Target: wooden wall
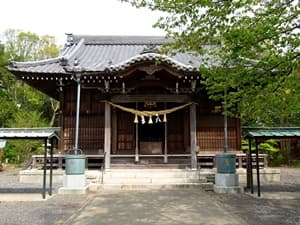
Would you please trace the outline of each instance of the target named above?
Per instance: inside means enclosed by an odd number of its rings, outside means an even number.
[[[82,90],[81,95],[81,100],[79,132],[79,148],[83,150],[87,154],[98,154],[103,152],[104,146],[104,103],[100,103],[95,97],[96,96],[92,91]],[[65,90],[64,100],[63,105],[63,112],[61,121],[63,129],[63,150],[66,151],[73,148],[74,144],[75,130],[76,101],[76,89],[70,87]]]
[[[91,90],[83,89],[81,93],[80,123],[79,142],[79,148],[83,150],[86,154],[96,154],[103,153],[104,145],[104,103],[100,102],[95,91]],[[219,152],[223,151],[224,145],[224,123],[223,116],[219,113],[213,113],[213,105],[207,100],[201,99],[197,107],[197,143],[200,152]],[[117,109],[112,109],[112,153],[125,154],[134,153],[135,143],[135,125],[133,122],[134,117],[130,114]],[[189,137],[189,110],[187,108],[168,115],[167,133],[168,145],[168,154],[189,153],[190,138]],[[61,119],[62,135],[62,150],[66,151],[73,148],[74,144],[75,130],[76,98],[76,87],[69,87],[64,89],[64,96],[62,106],[62,115]],[[241,136],[239,120],[232,118],[228,118],[228,143],[230,151],[239,151],[241,148]],[[167,104],[170,108],[173,104]],[[131,107],[132,105],[126,105]]]
[[[199,152],[220,152],[224,150],[224,119],[223,115],[219,112],[218,113],[214,112],[214,105],[208,100],[202,100],[199,104],[197,108],[197,143],[199,147]],[[240,123],[239,119],[235,118],[228,118],[227,122],[228,124],[228,151],[241,151],[241,132]]]

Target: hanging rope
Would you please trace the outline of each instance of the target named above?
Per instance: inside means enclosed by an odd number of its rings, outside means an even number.
[[[112,106],[121,110],[131,113],[135,115],[135,119],[134,122],[137,122],[137,116],[140,116],[143,120],[143,117],[149,117],[150,119],[150,123],[152,123],[152,116],[154,116],[158,117],[161,115],[165,116],[164,117],[163,122],[166,122],[166,115],[174,112],[184,108],[194,103],[192,102],[186,103],[186,104],[169,109],[154,111],[142,111],[131,108],[130,108],[115,104],[109,101],[103,101],[108,103]]]

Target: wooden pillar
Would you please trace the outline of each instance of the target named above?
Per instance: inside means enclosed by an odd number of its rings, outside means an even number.
[[[117,151],[117,139],[118,141],[117,132],[117,114],[116,109],[113,109],[112,112],[112,152],[114,155]]]
[[[62,109],[65,109],[66,105],[64,96],[66,92],[66,90],[61,86],[59,90],[59,102],[60,106],[59,113],[59,125],[62,129],[59,130],[59,135],[60,139],[58,141],[58,146],[59,152],[63,152],[64,153],[66,151],[65,146],[65,142],[64,129],[65,125],[64,120],[65,122],[64,114]]]
[[[187,153],[189,152],[189,141],[190,143],[189,136],[189,114],[187,110],[185,109],[184,108],[183,117],[184,117],[183,120],[183,127],[184,131],[183,129],[184,137],[183,135],[184,152]]]
[[[168,148],[167,139],[168,141],[167,137],[168,133],[167,132],[167,122],[165,122],[164,127],[164,163],[168,163]]]
[[[43,170],[43,187],[42,196],[44,200],[46,197],[46,181],[47,165],[47,139],[45,139],[44,142],[45,147],[44,148],[44,155]]]
[[[167,121],[165,121],[164,126],[164,163],[168,163],[168,130]],[[166,101],[164,104],[164,109],[166,109],[167,105]]]
[[[138,123],[135,123],[135,162],[138,162],[139,160],[139,127]],[[138,104],[136,101],[136,109],[138,109]]]
[[[135,162],[138,162],[139,160],[139,132],[138,123],[136,123],[135,126]]]
[[[238,159],[238,168],[242,169],[243,165],[243,156],[241,155],[237,155]]]
[[[191,168],[195,170],[196,168],[197,170],[197,154],[196,149],[197,151],[196,133],[196,106],[197,105],[194,104],[190,105],[190,138],[191,162]]]
[[[104,139],[104,144],[105,162],[105,169],[110,169],[111,151],[111,108],[109,104],[109,103],[106,102],[105,105],[105,122]]]
[[[49,193],[50,197],[52,195],[52,191],[53,183],[52,184],[53,178],[53,149],[54,141],[52,137],[51,141],[50,154],[50,174],[49,189]]]
[[[260,185],[260,175],[259,164],[258,149],[258,143],[257,139],[255,139],[256,149],[256,169],[257,175],[256,173],[257,177],[257,192],[259,198],[261,194]]]

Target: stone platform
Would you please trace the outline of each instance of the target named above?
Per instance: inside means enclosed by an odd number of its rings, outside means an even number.
[[[213,190],[214,179],[216,171],[215,169],[202,169],[196,170],[172,168],[132,168],[128,169],[120,168],[115,168],[108,171],[92,170],[85,170],[86,178],[86,184],[89,190],[93,191],[101,189],[132,189],[163,188],[190,188],[203,186],[205,190]],[[43,170],[32,169],[30,170],[24,170],[19,172],[19,181],[22,183],[42,183],[43,175]],[[274,182],[280,182],[280,169],[266,168],[260,170],[261,184],[268,184]],[[53,183],[60,184],[63,186],[63,179],[65,172],[64,170],[53,170]],[[242,187],[246,185],[246,169],[237,169],[237,173],[239,176],[239,182]],[[256,182],[256,170],[253,170],[253,177],[254,185]],[[47,171],[47,184],[49,181],[49,171]]]

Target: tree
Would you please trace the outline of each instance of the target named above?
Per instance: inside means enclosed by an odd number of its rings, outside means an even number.
[[[226,98],[227,108],[233,114],[241,117],[244,123],[250,123],[273,124],[277,121],[283,121],[289,118],[299,118],[300,106],[299,101],[300,35],[300,22],[299,18],[300,10],[300,4],[298,0],[254,0],[232,1],[180,0],[124,0],[138,7],[147,7],[153,10],[158,10],[166,13],[158,21],[155,26],[166,31],[167,36],[175,41],[164,49],[168,51],[172,50],[188,52],[196,54],[207,55],[207,59],[199,69],[203,77],[203,82],[206,86],[210,97],[221,102]]]
[[[59,54],[59,50],[55,42],[55,38],[49,35],[39,36],[36,34],[29,32],[25,32],[17,30],[12,29],[8,29],[4,35],[6,40],[5,45],[5,51],[4,53],[6,58],[15,61],[20,61],[37,60],[55,57]],[[49,121],[50,126],[52,126],[54,122],[59,106],[58,102],[39,92],[31,87],[20,81],[16,81],[13,76],[9,72],[8,78],[6,84],[7,90],[10,94],[10,97],[18,108],[18,110],[24,111],[24,115],[31,115],[27,113],[33,111],[42,112],[41,118],[43,118]],[[17,122],[14,126],[21,126]]]
[[[5,67],[7,65],[8,61],[4,53],[4,45],[0,43],[0,80],[1,84],[0,89],[0,127],[6,127],[8,122],[13,116],[13,112],[17,111],[16,110],[16,106],[15,104],[11,104],[12,100],[12,96],[10,95],[10,91],[7,86],[7,85],[10,81],[11,77],[12,77]]]
[[[32,33],[9,29],[5,33],[6,42],[0,46],[0,80],[2,83],[4,88],[0,88],[0,127],[39,127],[52,126],[59,107],[59,103],[22,82],[15,79],[13,75],[7,70],[9,60],[22,61],[44,59],[58,56],[59,50],[55,42],[54,37],[48,35],[42,36]],[[41,141],[23,141],[10,141],[5,148],[3,157],[14,162],[21,162],[32,154],[36,153],[41,145]]]

